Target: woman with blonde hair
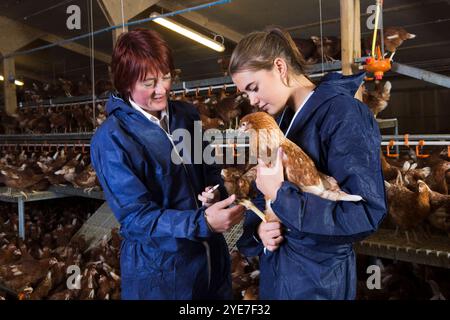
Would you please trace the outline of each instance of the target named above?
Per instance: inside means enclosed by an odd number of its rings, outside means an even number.
[[[260,256],[260,299],[354,299],[356,294],[356,263],[352,243],[363,239],[376,230],[386,213],[386,199],[379,154],[381,138],[378,126],[368,107],[353,97],[363,80],[364,74],[346,76],[336,73],[328,73],[317,86],[305,74],[302,56],[289,34],[278,28],[273,27],[263,31],[250,33],[239,42],[232,55],[229,68],[230,74],[238,89],[248,94],[251,104],[275,117],[278,124],[285,136],[299,146],[311,157],[319,171],[335,178],[343,191],[362,196],[363,201],[354,202],[330,201],[300,190],[296,185],[284,180],[281,165],[278,173],[264,176],[259,169],[256,184],[260,194],[253,202],[261,209],[265,208],[265,198],[270,200],[271,208],[281,221],[263,222],[249,210],[246,215],[243,234],[238,243],[238,247],[246,256]]]

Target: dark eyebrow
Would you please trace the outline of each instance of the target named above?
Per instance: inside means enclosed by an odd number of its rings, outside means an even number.
[[[250,86],[255,83],[253,82],[252,82],[248,84],[247,85],[245,88],[246,91],[249,91],[250,90]]]

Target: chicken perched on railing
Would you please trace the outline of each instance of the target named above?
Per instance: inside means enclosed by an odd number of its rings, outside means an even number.
[[[396,49],[403,44],[403,42],[409,39],[413,39],[417,36],[408,32],[402,27],[385,27],[383,32],[384,36],[384,44],[385,50],[394,53],[398,50]],[[373,36],[372,32],[368,36],[363,39],[362,44],[363,48],[363,52],[367,55],[371,55]],[[378,31],[376,42],[376,46],[381,46],[380,35]]]

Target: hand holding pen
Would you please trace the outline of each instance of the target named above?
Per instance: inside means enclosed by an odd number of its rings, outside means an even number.
[[[198,199],[202,202],[202,205],[208,208],[209,207],[216,202],[220,200],[220,193],[218,189],[219,185],[218,183],[217,185],[213,186],[209,186],[205,188],[205,191],[198,195]]]

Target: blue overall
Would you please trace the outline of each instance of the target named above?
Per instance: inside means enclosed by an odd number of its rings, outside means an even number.
[[[227,197],[220,174],[220,168],[214,165],[196,164],[175,164],[171,158],[174,144],[163,129],[149,120],[117,96],[111,96],[107,104],[108,119],[97,130],[91,142],[91,159],[106,198],[107,202],[120,224],[120,232],[124,239],[121,248],[122,299],[231,299],[231,285],[229,253],[224,237],[220,234],[211,232],[204,217],[204,207],[200,207],[196,196],[209,185],[220,184],[221,198]],[[199,120],[198,112],[192,105],[182,102],[168,101],[170,133],[182,127],[194,135],[194,121]],[[193,152],[190,157],[193,163]]]
[[[353,97],[365,74],[346,77],[336,73],[329,73],[316,88],[295,119],[287,137],[301,148],[311,157],[319,171],[335,178],[342,190],[350,194],[359,195],[365,200],[357,202],[330,201],[302,191],[295,185],[287,181],[283,182],[271,207],[285,227],[284,241],[276,252],[265,250],[255,231],[261,221],[254,213],[247,211],[244,225],[244,233],[238,243],[238,249],[247,256],[260,256],[260,299],[354,299],[356,294],[356,263],[352,243],[361,240],[376,231],[387,211],[385,192],[380,160],[380,149],[381,137],[377,123],[368,107]],[[279,126],[285,133],[293,117],[293,111],[288,108]],[[260,209],[264,209],[265,205],[261,192],[254,202]]]

